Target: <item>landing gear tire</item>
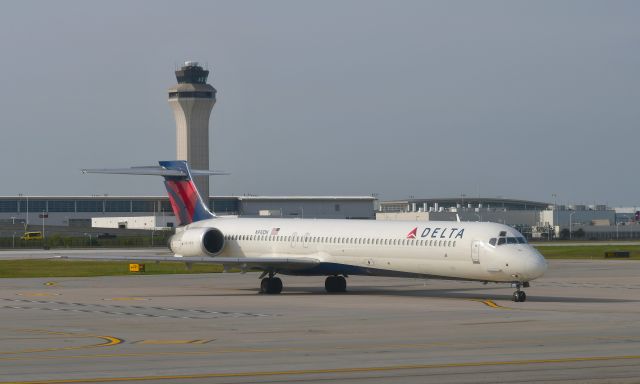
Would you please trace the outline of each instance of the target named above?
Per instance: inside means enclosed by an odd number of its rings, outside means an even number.
[[[513,293],[513,301],[516,302],[522,302],[526,301],[526,293],[523,291],[517,291]]]
[[[346,280],[343,276],[328,276],[325,281],[325,288],[328,293],[339,293],[346,292],[347,285]]]
[[[282,290],[283,286],[282,279],[275,277],[268,278],[262,278],[260,286],[260,293],[269,294],[280,294]]]

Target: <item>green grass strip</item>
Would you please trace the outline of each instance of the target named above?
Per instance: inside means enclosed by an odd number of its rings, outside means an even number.
[[[537,247],[538,251],[542,253],[547,259],[605,259],[605,252],[614,251],[630,251],[630,258],[617,258],[611,260],[640,260],[640,245],[577,245],[575,246],[545,246]]]
[[[129,272],[129,262],[61,260],[0,260],[0,278],[46,277],[79,277],[102,276],[133,275],[139,274],[146,275],[171,274],[212,273],[222,272],[222,266],[214,264],[193,264],[189,270],[184,263],[176,262],[145,263],[146,271],[142,273],[135,273]]]

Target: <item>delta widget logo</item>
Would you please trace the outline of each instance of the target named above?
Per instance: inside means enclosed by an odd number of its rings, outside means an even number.
[[[417,235],[417,227],[416,227],[410,231],[407,235],[407,239],[415,239]]]

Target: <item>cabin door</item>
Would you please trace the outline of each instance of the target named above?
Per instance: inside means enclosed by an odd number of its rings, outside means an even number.
[[[479,264],[481,243],[480,241],[473,241],[472,244],[471,254],[471,258],[474,264]]]

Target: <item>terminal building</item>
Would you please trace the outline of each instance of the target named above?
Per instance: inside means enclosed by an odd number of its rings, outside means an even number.
[[[114,220],[103,220],[107,218],[117,218],[118,226],[122,228],[141,228],[174,227],[176,223],[168,197],[114,196],[0,196],[0,224],[27,224],[35,227],[43,225],[82,227],[92,227],[92,218],[113,227]],[[375,219],[376,198],[369,196],[214,196],[209,199],[209,208],[218,215],[231,215],[243,217],[272,217],[332,219]],[[141,217],[153,218],[153,222],[141,221]]]
[[[514,227],[531,239],[549,239],[556,238],[593,240],[604,239],[640,239],[640,213],[634,208],[611,208],[604,205],[558,205],[542,202],[514,199],[492,198],[469,198],[462,196],[453,198],[412,199],[381,202],[375,218],[382,220],[453,221],[460,219],[462,221],[487,221],[501,223]]]

